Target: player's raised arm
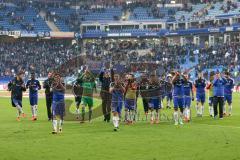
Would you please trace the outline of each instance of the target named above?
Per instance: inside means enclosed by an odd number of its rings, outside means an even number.
[[[217,74],[216,76],[215,74],[215,77],[213,81],[213,86],[216,86],[220,78],[221,77]]]
[[[187,77],[185,76],[183,75],[185,74],[181,74],[181,78],[182,77],[184,81],[188,81]]]
[[[22,91],[26,91],[27,88],[26,87],[23,81],[22,82],[21,87]]]
[[[223,82],[224,86],[227,82],[228,83],[226,76],[226,75],[222,76],[221,77],[221,78]]]
[[[112,93],[114,89],[114,82],[110,83],[110,85],[109,92]]]
[[[191,81],[191,89],[192,101],[194,101],[194,96],[193,83]]]
[[[174,78],[173,76],[171,83],[172,83],[172,84],[176,82],[176,81],[179,77],[180,76],[179,72],[175,72]]]
[[[39,81],[37,81],[38,89],[39,90],[41,90],[42,87]]]
[[[26,84],[26,89],[29,89],[30,84],[30,80],[28,80]]]
[[[103,81],[104,75],[104,70],[106,69],[102,68],[104,69],[101,69],[99,76],[99,80],[102,84]]]
[[[12,91],[12,85],[13,87],[12,79],[8,84],[8,91]]]

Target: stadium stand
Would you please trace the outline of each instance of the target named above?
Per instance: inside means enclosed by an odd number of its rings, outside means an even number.
[[[157,63],[159,69],[164,68],[165,72],[177,68],[183,70],[187,70],[191,69],[193,75],[200,70],[208,72],[213,68],[220,70],[227,68],[234,72],[239,70],[239,47],[237,43],[231,43],[208,45],[204,45],[205,41],[209,41],[209,37],[205,37],[198,46],[193,44],[193,39],[185,44],[178,42],[174,44],[168,44],[166,34],[162,37],[154,33],[172,30],[174,28],[168,26],[168,22],[175,23],[182,22],[191,23],[202,20],[213,20],[217,17],[228,17],[240,15],[239,2],[231,1],[225,1],[221,2],[209,2],[180,7],[179,6],[171,7],[163,5],[159,7],[156,4],[145,2],[128,5],[103,5],[95,6],[85,5],[79,8],[62,5],[55,6],[51,5],[42,7],[35,5],[22,6],[17,4],[4,4],[0,5],[0,30],[14,30],[40,32],[49,32],[50,30],[45,21],[48,20],[54,22],[58,29],[63,32],[73,31],[86,36],[93,37],[100,34],[98,42],[87,42],[83,40],[78,42],[82,49],[76,49],[77,45],[72,45],[70,40],[58,41],[54,42],[50,41],[26,41],[10,43],[8,42],[1,42],[0,49],[1,57],[0,70],[1,76],[10,76],[15,74],[18,69],[30,70],[35,68],[37,73],[42,76],[46,75],[48,70],[60,65],[79,55],[86,54],[90,60],[112,61],[118,64],[124,64],[128,69],[132,67],[126,64],[139,62],[144,63]],[[105,33],[109,34],[118,39],[118,34],[122,34],[129,33],[139,35],[152,35],[155,37],[165,39],[164,43],[160,42],[156,43],[139,36],[137,40],[131,43],[124,38],[118,41],[107,41],[100,36]],[[136,27],[116,28],[110,29],[106,26],[110,21],[116,24],[119,22],[136,22],[143,23],[141,27]],[[158,21],[163,22],[163,26],[158,28],[150,27],[143,27],[145,22]],[[99,24],[103,23],[104,25],[100,27],[88,27],[85,31],[81,31],[82,23],[92,22],[95,24]],[[188,28],[205,28],[216,27],[216,23],[206,23],[201,26],[193,25]],[[218,26],[230,26],[229,22],[219,22]],[[186,30],[185,26],[177,26],[176,30]],[[46,17],[39,16],[39,12],[46,12]],[[140,54],[141,50],[146,50],[146,54]],[[234,21],[232,25],[239,24],[239,21]],[[129,17],[122,19],[129,12]],[[40,67],[36,67],[37,60]],[[143,70],[144,66],[138,66]],[[223,33],[219,28],[218,32]],[[129,36],[123,35],[126,39]]]
[[[1,30],[12,30],[31,31],[49,31],[49,28],[44,21],[39,15],[36,9],[32,7],[26,7],[28,8],[23,7],[11,6],[5,6],[3,4],[0,8],[0,26]]]

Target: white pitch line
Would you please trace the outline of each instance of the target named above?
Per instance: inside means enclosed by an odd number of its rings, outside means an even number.
[[[202,125],[214,127],[227,128],[229,128],[240,129],[240,127],[236,126],[232,126],[218,125],[204,124],[199,124],[199,123],[196,125]],[[196,123],[195,122],[195,124],[196,124]]]

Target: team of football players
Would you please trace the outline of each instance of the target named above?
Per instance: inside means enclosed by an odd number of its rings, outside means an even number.
[[[219,118],[222,119],[224,115],[227,115],[226,110],[226,104],[228,104],[228,115],[232,115],[232,94],[234,86],[234,81],[230,76],[229,72],[222,74],[218,72],[211,72],[210,75],[209,81],[203,78],[203,74],[199,73],[198,77],[194,82],[191,82],[188,73],[172,72],[165,77],[160,78],[155,74],[151,74],[143,73],[139,79],[135,78],[133,73],[126,74],[123,79],[119,74],[114,73],[113,69],[102,69],[98,79],[102,84],[101,92],[100,93],[102,100],[102,109],[104,117],[104,121],[109,122],[112,112],[112,119],[114,127],[114,131],[118,131],[121,118],[123,117],[125,123],[129,124],[133,124],[136,120],[138,112],[137,101],[138,97],[142,96],[142,102],[146,120],[148,120],[148,115],[150,115],[150,123],[152,124],[160,122],[160,111],[163,107],[163,101],[166,97],[167,104],[165,108],[170,109],[172,100],[174,109],[173,115],[174,125],[181,125],[185,122],[189,122],[191,118],[191,101],[194,101],[194,88],[196,91],[196,110],[197,116],[202,117],[204,113],[204,108],[206,96],[206,90],[209,90],[209,115],[217,118],[219,106]],[[32,119],[33,121],[37,120],[38,90],[40,90],[41,86],[38,80],[37,81],[33,72],[30,78],[25,85],[23,80],[24,72],[20,72],[14,79],[9,82],[8,87],[9,91],[11,91],[11,98],[12,106],[17,108],[17,120],[20,121],[20,117],[26,117],[22,108],[22,93],[28,89],[29,89],[29,98],[32,114]],[[60,75],[56,73],[50,75],[44,83],[44,88],[51,94],[51,99],[46,102],[52,106],[52,114],[48,106],[48,118],[53,122],[53,133],[63,132],[62,131],[63,120],[65,111],[65,105],[64,101],[65,87],[62,79]],[[88,68],[82,69],[73,87],[76,104],[76,114],[79,119],[80,110],[80,106],[82,106],[81,122],[85,122],[85,109],[87,105],[89,109],[89,115],[88,120],[91,121],[93,112],[93,97],[96,86],[95,78]],[[122,114],[122,109],[124,112],[124,117]]]

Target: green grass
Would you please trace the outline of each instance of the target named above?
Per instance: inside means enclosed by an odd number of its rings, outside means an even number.
[[[214,120],[207,115],[207,106],[204,118],[194,118],[191,123],[176,127],[170,122],[163,122],[158,125],[150,125],[149,122],[140,121],[133,125],[129,126],[125,125],[121,125],[121,130],[118,132],[112,132],[113,127],[111,123],[107,124],[102,122],[102,118],[95,119],[92,123],[79,124],[79,122],[65,122],[64,129],[62,134],[54,135],[50,134],[51,130],[51,122],[46,121],[46,114],[45,99],[40,99],[39,104],[39,120],[35,122],[25,119],[20,122],[15,122],[16,110],[10,106],[9,98],[0,98],[0,160],[92,160],[159,160],[240,160],[240,105],[239,94],[234,94],[233,117],[227,117],[223,120]],[[30,109],[28,99],[24,99],[24,111],[30,116]],[[164,113],[171,116],[172,110],[163,110]],[[141,102],[139,100],[139,108],[142,108]]]

